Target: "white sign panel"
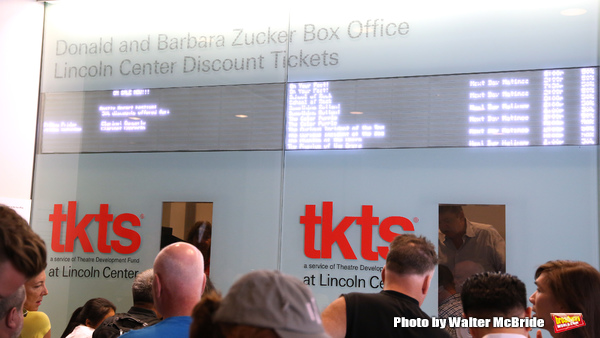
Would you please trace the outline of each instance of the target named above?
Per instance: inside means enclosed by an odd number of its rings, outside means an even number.
[[[229,2],[209,5],[185,1],[167,6],[154,6],[146,2],[130,1],[116,5],[93,6],[86,2],[49,4],[47,8],[43,71],[43,92],[194,86],[366,78],[544,68],[591,66],[597,62],[597,1],[510,1],[486,2],[465,0],[451,3],[431,0],[427,1],[394,3],[375,1],[366,6],[348,6],[346,2],[304,2],[299,6],[293,3],[261,1],[237,5],[233,11]],[[564,10],[579,8],[581,15],[566,16]]]

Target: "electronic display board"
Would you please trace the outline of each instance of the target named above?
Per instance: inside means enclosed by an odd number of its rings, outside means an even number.
[[[288,84],[286,149],[333,149],[366,148],[514,146],[575,145],[597,144],[597,67],[513,72],[347,81],[294,83]]]
[[[50,93],[43,94],[42,109],[43,113],[41,153],[143,152],[148,151],[199,151],[222,150],[268,150],[281,149],[283,141],[284,84],[267,84],[260,85],[201,87],[153,89],[127,89],[108,91]]]
[[[272,150],[448,147],[591,145],[598,143],[598,67],[471,74],[276,84],[153,89],[128,89],[108,91],[44,93],[42,103],[43,119],[41,145],[41,153],[148,151],[256,150]]]

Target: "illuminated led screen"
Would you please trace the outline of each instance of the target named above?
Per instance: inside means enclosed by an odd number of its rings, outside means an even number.
[[[267,84],[262,85],[120,90],[108,91],[44,93],[42,105],[43,115],[41,152],[46,153],[175,151],[236,150],[276,150],[282,148],[283,138],[284,84]]]
[[[432,147],[532,146],[555,145],[582,145],[597,144],[597,68],[566,69],[482,74],[347,81],[295,83],[288,84],[286,149],[322,149]]]
[[[44,93],[42,99],[41,152],[47,153],[146,151],[271,150],[386,148],[576,145],[598,144],[598,68],[592,67],[532,71],[359,80],[293,83],[277,84],[155,89],[140,89],[86,92]]]

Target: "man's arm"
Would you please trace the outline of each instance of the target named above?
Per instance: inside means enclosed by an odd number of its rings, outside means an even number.
[[[492,242],[495,255],[493,258],[495,264],[494,265],[495,270],[504,273],[506,272],[506,246],[505,241],[497,231],[492,238]]]
[[[346,333],[346,303],[344,297],[340,297],[335,300],[328,306],[324,309],[321,315],[323,321],[323,325],[327,333],[333,338],[341,338],[345,337]]]

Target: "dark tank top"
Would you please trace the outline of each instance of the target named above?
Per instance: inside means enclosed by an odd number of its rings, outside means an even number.
[[[431,318],[424,312],[420,308],[417,300],[401,293],[389,290],[385,290],[375,294],[361,293],[352,293],[341,295],[345,298],[347,319],[346,332],[346,337],[365,338],[374,337],[450,337],[446,332],[438,328],[433,328]],[[408,319],[428,319],[428,327],[409,327],[409,325],[403,326],[399,323],[394,328],[394,317],[403,317]],[[422,326],[425,321],[421,320]]]

